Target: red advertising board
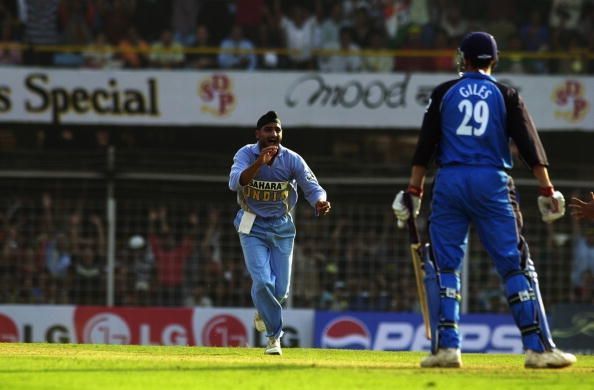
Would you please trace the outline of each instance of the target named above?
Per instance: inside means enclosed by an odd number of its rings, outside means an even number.
[[[192,317],[193,309],[181,308],[177,309],[163,308],[115,308],[78,306],[74,311],[74,325],[78,342],[85,343],[113,344],[170,345],[195,345],[192,329]]]

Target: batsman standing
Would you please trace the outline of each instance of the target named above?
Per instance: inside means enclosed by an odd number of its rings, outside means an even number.
[[[257,143],[245,145],[236,153],[230,173],[229,188],[237,193],[237,199],[240,209],[235,217],[234,224],[238,232],[246,265],[252,279],[251,295],[257,310],[254,322],[257,330],[266,332],[268,343],[264,353],[274,355],[282,355],[280,340],[283,334],[282,305],[288,296],[290,280],[294,240],[296,232],[292,217],[290,213],[298,200],[297,185],[301,188],[307,200],[315,209],[316,215],[326,215],[332,207],[326,198],[326,193],[302,157],[295,152],[281,145],[283,132],[280,119],[275,111],[269,111],[258,120],[255,132]]]
[[[560,351],[553,342],[539,289],[537,275],[526,243],[521,233],[523,224],[515,186],[508,172],[512,167],[510,139],[514,141],[522,158],[531,169],[540,186],[538,204],[544,222],[549,223],[563,216],[565,211],[565,201],[562,194],[555,190],[548,174],[548,161],[533,121],[517,91],[498,82],[490,74],[498,59],[497,45],[493,36],[484,32],[473,32],[465,36],[459,48],[460,78],[443,83],[433,90],[424,118],[412,164],[412,169],[407,190],[398,193],[392,206],[399,221],[407,221],[412,211],[414,219],[419,213],[427,166],[434,157],[438,166],[432,190],[432,205],[428,228],[431,248],[428,256],[437,273],[437,278],[432,279],[438,286],[426,286],[429,305],[438,302],[429,312],[439,313],[429,322],[437,337],[432,337],[432,353],[421,361],[421,367],[460,367],[462,363],[460,351],[459,314],[461,263],[467,246],[469,224],[473,224],[483,245],[491,257],[504,285],[511,312],[520,331],[525,352],[525,368],[554,368],[568,366],[577,361],[574,355]]]

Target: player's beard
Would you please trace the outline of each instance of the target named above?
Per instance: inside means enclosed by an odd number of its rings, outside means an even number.
[[[259,142],[260,143],[260,147],[263,148],[270,146],[275,146],[273,145],[279,146],[280,144],[281,139],[278,137],[263,137],[265,138],[261,138]]]

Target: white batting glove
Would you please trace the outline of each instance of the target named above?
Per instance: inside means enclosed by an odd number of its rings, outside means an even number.
[[[410,212],[409,207],[405,204],[404,199],[405,193],[408,193],[411,199],[412,204],[414,212],[414,219],[418,216],[420,212],[421,201],[421,197],[413,194],[409,191],[400,191],[396,196],[393,202],[392,207],[394,213],[398,221],[398,227],[403,228],[410,217]]]
[[[542,216],[542,220],[547,223],[550,223],[564,216],[565,212],[565,200],[563,195],[560,191],[555,191],[551,186],[546,188],[541,188],[540,191],[541,195],[538,198],[538,207]]]

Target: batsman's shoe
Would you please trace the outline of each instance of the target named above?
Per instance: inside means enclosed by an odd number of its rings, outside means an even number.
[[[451,368],[458,368],[462,366],[461,352],[460,349],[452,348],[439,348],[436,354],[431,354],[426,357],[421,361],[420,366],[424,368],[438,367]]]
[[[264,322],[259,313],[260,312],[256,312],[254,316],[254,326],[258,332],[266,332],[266,326]]]
[[[577,360],[574,354],[564,352],[558,349],[554,349],[551,351],[539,352],[535,352],[531,350],[526,350],[525,368],[563,368],[571,365],[577,361]]]
[[[282,355],[282,351],[281,347],[280,338],[269,337],[268,339],[269,339],[265,352],[265,354],[270,355]]]

